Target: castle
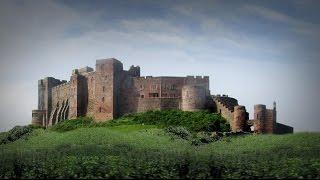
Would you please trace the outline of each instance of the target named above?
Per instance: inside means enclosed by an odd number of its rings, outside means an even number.
[[[275,102],[273,109],[267,109],[265,105],[254,105],[254,119],[249,119],[249,115],[244,106],[240,106],[236,99],[223,95],[211,95],[209,88],[209,76],[165,77],[140,76],[140,66],[131,66],[129,70],[123,70],[123,64],[117,59],[111,58],[96,61],[96,71],[89,67],[73,70],[69,82],[62,80],[62,81],[51,77],[47,77],[38,81],[38,109],[32,111],[32,124],[35,124],[47,127],[67,119],[71,119],[82,116],[87,116],[91,117],[96,121],[104,121],[116,118],[129,113],[143,112],[148,110],[179,109],[186,111],[194,111],[202,109],[207,109],[213,112],[219,113],[230,123],[232,132],[247,131],[253,131],[259,133],[293,133],[293,128],[276,122],[276,111]]]

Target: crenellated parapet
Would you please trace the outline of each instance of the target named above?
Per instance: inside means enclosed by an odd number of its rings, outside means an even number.
[[[277,125],[276,120],[276,108],[272,109],[268,109],[263,105],[259,105],[255,106],[255,118],[252,120],[248,120],[249,115],[244,106],[239,106],[237,99],[223,95],[218,95],[212,96],[209,89],[209,76],[187,76],[183,77],[165,76],[153,77],[155,76],[140,76],[140,66],[132,66],[127,70],[123,70],[123,64],[118,60],[114,58],[96,60],[96,64],[95,69],[88,67],[73,70],[70,77],[70,81],[60,80],[50,77],[45,78],[38,81],[38,109],[32,111],[32,123],[47,127],[55,124],[63,120],[76,118],[82,116],[87,116],[91,117],[96,121],[104,121],[116,118],[125,114],[141,112],[157,109],[161,110],[166,109],[180,109],[186,111],[195,111],[203,109],[207,109],[211,112],[220,113],[230,124],[233,132],[248,131],[248,126],[251,125],[255,132],[266,133],[272,133],[282,131],[288,132],[292,129],[284,125]]]

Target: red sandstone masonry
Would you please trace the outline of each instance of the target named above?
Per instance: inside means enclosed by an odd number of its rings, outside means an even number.
[[[62,120],[74,118],[81,116],[88,116],[92,117],[97,121],[104,121],[115,118],[130,113],[142,112],[157,109],[179,109],[187,111],[193,111],[203,109],[208,109],[219,113],[228,120],[231,125],[233,131],[243,130],[247,123],[248,119],[248,114],[243,106],[234,108],[238,103],[236,99],[225,96],[211,96],[209,88],[209,76],[166,77],[151,77],[153,76],[140,77],[140,66],[131,66],[129,70],[123,70],[123,63],[111,57],[111,59],[96,60],[96,71],[89,67],[74,70],[69,82],[56,79],[50,77],[39,80],[38,85],[38,110],[34,110],[32,114],[32,123],[39,124],[48,127]],[[264,105],[258,105],[255,109],[255,118],[252,122],[256,132],[265,133],[273,133],[277,131],[276,124],[276,110],[272,110],[266,109]],[[289,132],[291,128],[282,125],[280,131],[284,131]]]

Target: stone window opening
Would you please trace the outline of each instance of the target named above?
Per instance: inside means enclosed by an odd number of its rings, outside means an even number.
[[[159,97],[159,94],[157,93],[149,93],[149,97]]]
[[[141,98],[144,98],[144,95],[140,95]]]
[[[102,96],[102,102],[106,101],[105,100],[104,96],[103,98]]]
[[[152,85],[152,87],[150,87],[154,90],[157,89],[157,85]]]
[[[102,112],[102,108],[100,106],[99,108],[99,112],[101,113]]]
[[[103,86],[102,89],[103,92],[105,92],[105,86]]]

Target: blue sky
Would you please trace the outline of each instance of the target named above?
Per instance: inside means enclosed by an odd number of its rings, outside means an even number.
[[[42,1],[11,1],[1,0],[0,5],[0,50],[1,60],[0,127],[0,131],[7,130],[15,125],[23,125],[31,122],[31,110],[37,107],[37,80],[47,76],[69,80],[72,69],[87,66],[94,67],[96,59],[113,57],[122,61],[126,69],[132,65],[140,65],[142,74],[155,76],[168,75],[176,76],[195,75],[209,75],[211,94],[227,94],[238,99],[240,104],[245,105],[252,117],[254,104],[261,103],[271,107],[273,100],[278,103],[278,121],[292,126],[298,131],[320,131],[319,120],[317,114],[320,104],[320,65],[320,24],[319,1],[208,1]]]

